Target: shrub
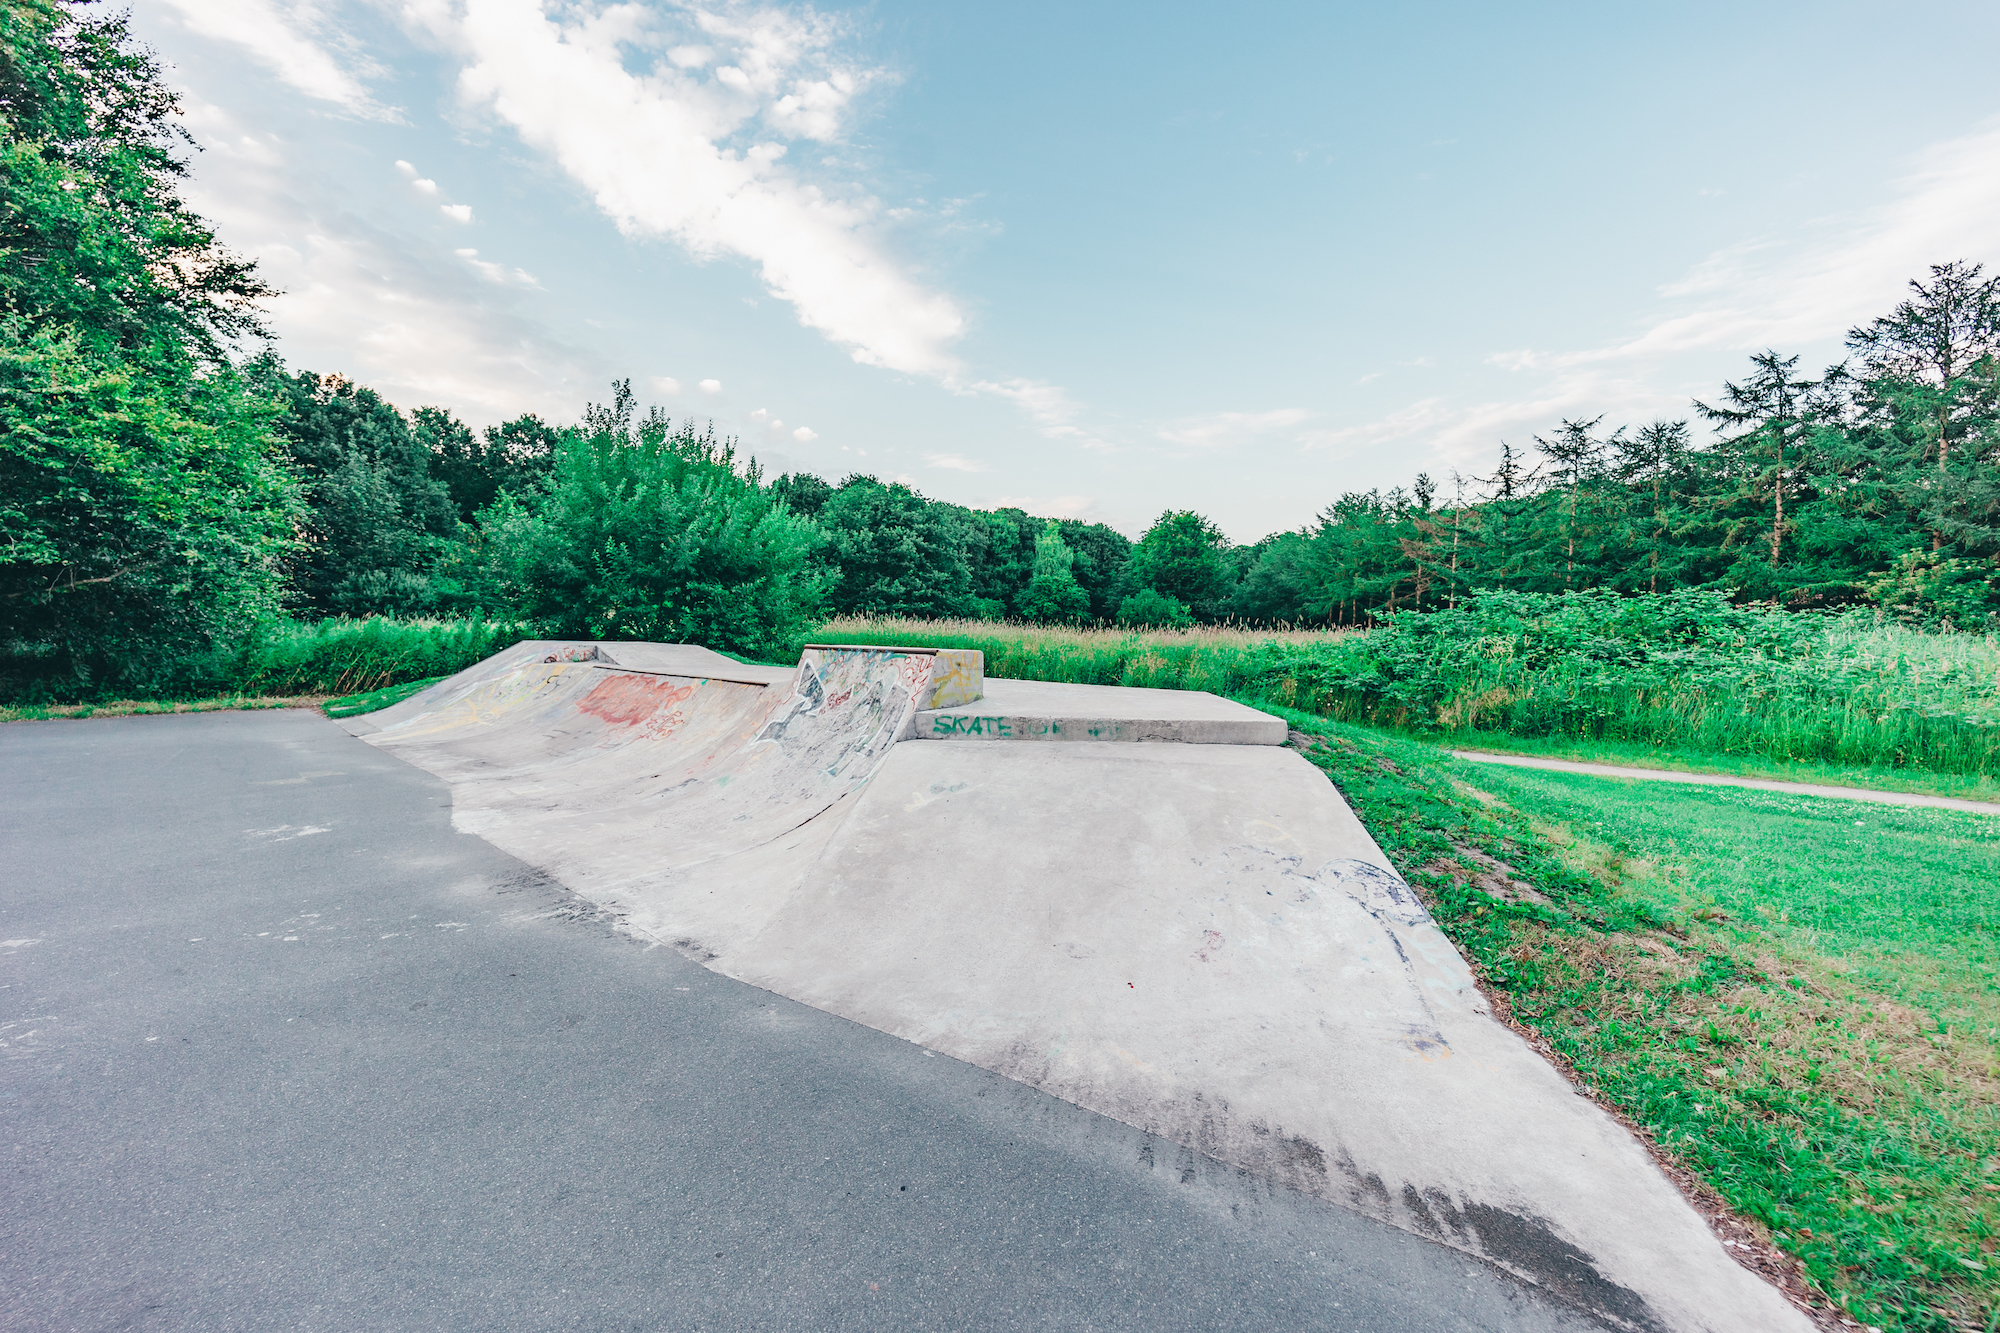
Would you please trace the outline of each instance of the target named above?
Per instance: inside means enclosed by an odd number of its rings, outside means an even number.
[[[1117,619],[1120,624],[1129,626],[1160,628],[1190,628],[1195,622],[1189,607],[1177,598],[1146,588],[1123,599],[1118,608]]]
[[[760,487],[754,467],[738,472],[732,447],[684,426],[675,432],[656,414],[634,428],[629,393],[622,388],[611,409],[591,409],[584,428],[565,435],[546,488],[525,498],[506,494],[483,514],[491,583],[512,614],[538,636],[696,642],[758,657],[798,642],[819,612],[832,576],[814,564],[823,539],[815,524],[794,514]]]

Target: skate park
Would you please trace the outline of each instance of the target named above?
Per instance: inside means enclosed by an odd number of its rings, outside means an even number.
[[[809,645],[796,668],[749,666],[693,645],[528,641],[388,709],[341,724],[372,746],[449,784],[452,821],[594,905],[624,933],[670,948],[710,970],[1047,1094],[1233,1170],[1468,1256],[1601,1328],[1774,1329],[1810,1326],[1772,1289],[1736,1262],[1636,1140],[1491,1015],[1466,966],[1326,779],[1285,745],[1286,725],[1243,705],[1201,693],[986,680],[976,653]]]

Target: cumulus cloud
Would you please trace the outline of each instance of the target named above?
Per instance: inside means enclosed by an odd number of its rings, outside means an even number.
[[[799,427],[792,432],[792,438],[801,443],[811,443],[819,438],[816,432],[806,427]]]
[[[670,396],[680,394],[682,387],[680,381],[670,376],[656,376],[650,378],[649,383],[652,389],[656,392]]]
[[[718,394],[722,392],[723,387],[720,381],[712,378],[700,380],[698,387],[705,393],[712,394]]]
[[[566,172],[627,235],[668,237],[697,257],[738,256],[754,264],[766,289],[791,304],[800,320],[869,365],[942,378],[958,370],[952,347],[965,330],[965,317],[950,297],[930,289],[888,252],[877,232],[881,203],[852,183],[813,178],[786,162],[790,142],[838,140],[855,95],[879,73],[842,64],[837,52],[840,28],[830,17],[757,6],[669,13],[584,1],[551,18],[535,0],[420,0],[410,11],[465,59],[458,88],[468,104],[487,109]]]
[[[473,211],[469,205],[459,204],[440,205],[440,212],[453,221],[463,224],[470,224],[473,219]]]
[[[309,0],[282,5],[270,0],[163,0],[185,27],[201,36],[234,44],[299,92],[361,118],[399,121],[401,113],[376,102],[364,82],[379,72],[374,63],[343,47],[339,26],[328,21]]]

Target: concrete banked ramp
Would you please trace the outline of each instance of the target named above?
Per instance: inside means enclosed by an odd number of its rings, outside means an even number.
[[[1476,1254],[1621,1330],[1807,1330],[1803,1316],[1728,1254],[1636,1141],[1490,1014],[1465,965],[1323,774],[1285,747],[1283,722],[1208,694],[981,680],[977,654],[815,646],[794,669],[751,667],[691,645],[525,642],[348,728],[453,784],[454,821],[716,970],[1018,1080],[1257,1174]]]

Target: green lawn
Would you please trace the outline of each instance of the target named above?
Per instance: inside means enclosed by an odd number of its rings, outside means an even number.
[[[1461,780],[1537,818],[1658,868],[1645,891],[1664,906],[1689,911],[1718,907],[1747,942],[1833,961],[1872,989],[1993,1042],[2000,1039],[2000,994],[1994,983],[2000,960],[2000,818],[1957,811],[1887,806],[1737,788],[1692,786],[1483,765],[1466,765]]]
[[[1467,731],[1431,738],[1450,749],[1564,759],[1599,764],[1769,779],[1817,785],[1845,786],[1943,796],[2000,804],[2000,781],[1988,774],[1961,774],[1909,768],[1850,766],[1807,761],[1781,761],[1757,756],[1727,755],[1667,749],[1638,742],[1593,740],[1559,737],[1526,737],[1495,732]]]
[[[1761,792],[1515,769],[1457,761],[1439,748],[1283,710],[1311,739],[1299,748],[1328,774],[1481,974],[1504,1014],[1545,1041],[1580,1080],[1802,1263],[1809,1281],[1866,1328],[1988,1330],[2000,1325],[2000,1005],[1993,982],[2000,922],[2000,818]]]

